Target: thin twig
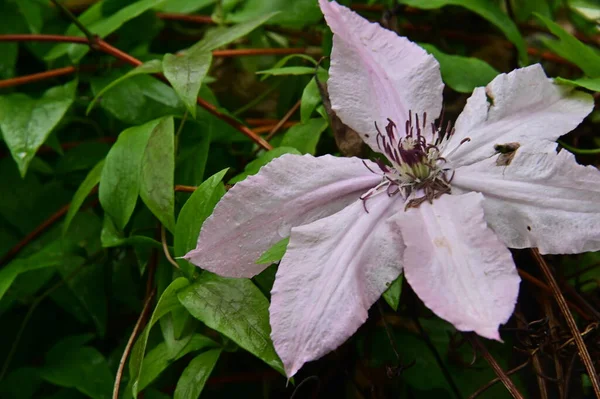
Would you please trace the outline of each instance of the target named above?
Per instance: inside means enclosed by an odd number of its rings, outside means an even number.
[[[14,87],[19,85],[31,83],[48,79],[61,76],[69,75],[74,73],[77,71],[77,67],[71,66],[65,67],[34,74],[2,80],[0,80],[0,88]]]
[[[61,3],[56,0],[51,0],[51,2],[65,14],[68,18],[86,37],[90,46],[93,47],[96,41],[97,37],[82,24],[77,17],[73,15],[71,11],[68,9]]]
[[[38,73],[12,78],[0,80],[0,88],[6,88],[36,82],[61,76],[65,76],[73,74],[79,71],[92,71],[101,68],[101,66],[95,65],[84,65],[79,67],[73,66],[69,66]],[[295,54],[302,54],[307,52],[305,48],[254,48],[250,49],[217,50],[213,51],[213,57],[220,58],[230,57],[249,56],[274,55]],[[113,67],[120,66],[116,63],[113,63]],[[120,65],[126,65],[123,61]]]
[[[272,146],[265,140],[250,129],[234,118],[218,110],[218,108],[200,97],[197,97],[197,104],[204,108],[210,113],[229,124],[251,139],[265,150],[271,150]],[[58,41],[84,44],[88,44],[87,39],[78,37],[47,35],[0,35],[0,41],[20,41],[27,40]],[[123,61],[135,67],[139,66],[143,63],[136,58],[112,46],[102,39],[97,38],[94,44],[96,49]],[[153,76],[169,83],[161,73]]]
[[[524,398],[507,374],[497,362],[487,349],[481,342],[479,338],[473,333],[465,333],[465,334],[474,347],[479,350],[484,358],[492,368],[498,377],[502,382],[514,399],[519,399],[525,399]]]
[[[161,241],[164,254],[167,259],[176,269],[180,269],[179,265],[176,262],[171,256],[168,247],[166,239],[166,233],[164,225],[161,225]]]
[[[518,267],[518,272],[520,276],[525,280],[529,282],[548,293],[552,293],[553,292],[551,288],[533,276]],[[588,322],[593,319],[583,311],[580,307],[569,301],[567,301],[568,306],[576,312]]]
[[[275,55],[305,54],[310,52],[311,54],[316,53],[316,49],[313,51],[303,47],[295,48],[255,48],[239,49],[217,50],[212,51],[213,57],[222,57],[220,58],[229,57],[252,56]]]
[[[268,134],[265,139],[268,141],[269,140],[276,134],[299,108],[300,108],[301,104],[301,100],[298,100],[293,106],[283,117],[271,130]]]
[[[84,37],[72,36],[57,35],[45,34],[2,34],[0,37],[0,42],[25,42],[29,41],[52,42],[60,42],[80,44],[88,44],[88,40]]]
[[[544,313],[548,319],[548,324],[552,348],[555,349],[557,343],[559,339],[557,332],[558,332],[559,324],[555,316],[553,306],[549,301],[547,296],[544,296],[542,305]],[[554,350],[552,353],[552,356],[555,368],[555,373],[558,379],[561,383],[558,384],[559,396],[562,397],[564,390],[564,372],[561,361],[558,356],[558,351]]]
[[[396,348],[397,347],[391,331],[386,321],[384,312],[381,304],[380,301],[377,301],[377,305],[380,316],[389,341],[392,349],[397,359],[399,364],[401,363],[401,358]]]
[[[157,12],[156,16],[161,19],[166,20],[189,22],[201,24],[216,24],[212,17],[207,15],[192,15],[176,13],[169,13]]]
[[[264,126],[260,126],[253,129],[253,130],[256,134],[260,134],[267,133],[271,131],[272,131],[275,126],[276,125],[266,125]],[[293,126],[299,123],[298,121],[287,121],[280,127],[283,128],[288,128]]]
[[[567,303],[549,267],[544,259],[536,248],[532,248],[532,253],[544,275],[551,289],[560,309],[564,316],[568,326],[577,346],[579,355],[588,373],[596,397],[600,399],[600,383],[592,360],[576,323],[572,315],[569,310]]]
[[[145,301],[144,306],[140,315],[138,318],[136,323],[127,343],[122,356],[120,360],[118,369],[117,371],[114,385],[112,399],[118,399],[119,395],[120,386],[124,369],[125,364],[136,338],[138,335],[144,323],[150,309],[150,305],[153,297],[154,297],[155,291],[151,291],[147,297]]]
[[[485,385],[473,393],[468,399],[474,399],[492,386],[498,382],[501,381],[501,377],[496,377]],[[511,375],[519,371],[528,365],[530,361],[530,359],[529,358],[526,362],[506,372],[507,376]]]
[[[195,186],[177,185],[176,185],[174,189],[177,192],[185,192],[192,193],[198,188]]]

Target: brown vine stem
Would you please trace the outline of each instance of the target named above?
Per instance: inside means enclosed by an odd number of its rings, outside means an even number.
[[[177,192],[183,192],[192,193],[198,188],[195,186],[177,185],[176,185],[174,189]]]
[[[56,69],[43,72],[4,80],[0,80],[0,88],[14,87],[15,86],[26,84],[62,76],[73,74],[77,71],[77,67],[72,66],[65,67]]]
[[[274,125],[266,125],[257,127],[253,129],[254,132],[258,134],[262,134],[264,133],[271,132],[276,125],[277,124],[272,124]],[[280,128],[288,128],[293,126],[299,123],[300,122],[294,121],[287,121],[280,126]]]
[[[517,269],[520,276],[525,280],[546,292],[552,294],[553,290],[547,285],[533,276],[521,269]],[[593,319],[583,311],[580,307],[569,301],[566,301],[569,307],[576,312],[588,322]]]
[[[473,333],[465,333],[466,336],[475,348],[481,353],[484,358],[492,368],[498,377],[502,382],[514,399],[525,399],[522,395],[518,390],[510,378],[507,374],[497,362],[487,349],[481,342],[479,338]]]
[[[271,129],[266,137],[267,142],[269,140],[278,132],[300,107],[301,103],[301,100],[298,100],[292,107],[275,126]]]
[[[125,364],[128,357],[130,353],[135,340],[144,324],[149,312],[152,299],[154,297],[155,291],[151,290],[145,301],[144,306],[140,315],[129,338],[119,363],[119,366],[117,371],[114,385],[112,399],[118,399],[119,395],[120,387]]]
[[[251,56],[274,55],[306,54],[310,51],[306,48],[302,47],[292,47],[288,48],[257,48],[239,49],[219,50],[215,50],[212,52],[214,57],[222,57],[220,58],[228,57]]]
[[[531,248],[532,253],[544,275],[551,289],[561,311],[566,321],[578,349],[579,355],[588,373],[596,397],[600,399],[600,383],[593,362],[573,316],[569,310],[567,303],[562,293],[558,284],[546,262],[539,252],[537,248]]]
[[[197,104],[204,108],[218,118],[226,122],[251,139],[258,145],[266,150],[271,150],[272,146],[266,141],[236,119],[219,111],[217,107],[211,104],[200,97],[197,97]],[[67,42],[91,45],[86,38],[70,36],[44,35],[0,35],[0,41],[50,41]],[[100,38],[96,38],[95,43],[91,44],[95,49],[103,52],[129,64],[136,67],[142,64],[140,60],[116,48]],[[155,76],[164,81],[167,80],[161,73],[153,76]]]
[[[485,385],[472,394],[468,399],[474,399],[492,386],[496,383],[502,380],[501,379],[500,377],[496,377]],[[507,376],[511,375],[517,372],[525,367],[530,363],[530,359],[527,360],[527,361],[520,365],[506,372]]]
[[[61,35],[39,34],[4,34],[0,36],[0,42],[12,41],[19,42],[35,41],[48,42],[60,42],[69,43],[84,44],[88,45],[88,41],[86,37],[68,36]]]
[[[2,80],[0,80],[0,88],[14,87],[20,85],[32,83],[61,76],[71,75],[79,71],[92,71],[100,68],[102,66],[92,65],[84,65],[79,67],[73,66],[69,66],[43,72]],[[249,56],[274,55],[299,54],[303,54],[307,52],[306,48],[259,48],[255,49],[245,49],[217,50],[213,51],[213,57],[222,58]]]
[[[164,226],[165,225],[161,225],[161,242],[163,251],[165,256],[168,261],[172,265],[177,269],[180,269],[179,265],[176,262],[172,257],[169,251],[167,242],[166,237],[166,230]]]
[[[201,24],[215,24],[215,22],[211,16],[205,15],[193,15],[174,13],[167,13],[157,12],[156,15],[159,18],[165,20],[179,21],[184,22],[189,22]]]

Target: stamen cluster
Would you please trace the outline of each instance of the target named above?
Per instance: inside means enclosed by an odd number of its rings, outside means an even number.
[[[383,134],[375,122],[377,145],[390,161],[391,167],[380,160],[376,161],[383,174],[382,182],[361,197],[364,202],[372,196],[385,191],[390,196],[400,193],[406,199],[420,191],[423,195],[417,198],[411,198],[407,203],[406,207],[417,207],[424,201],[432,202],[432,200],[450,191],[450,184],[453,175],[447,178],[446,174],[448,170],[441,166],[447,161],[441,156],[439,147],[455,131],[449,123],[445,129],[440,128],[443,122],[443,115],[438,124],[431,122],[431,135],[428,135],[431,142],[428,143],[427,138],[423,133],[427,127],[427,114],[423,113],[421,123],[417,113],[413,122],[412,111],[409,111],[409,118],[405,122],[405,136],[398,135],[397,126],[390,118]]]

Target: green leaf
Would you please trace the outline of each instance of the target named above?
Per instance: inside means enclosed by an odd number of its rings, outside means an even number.
[[[318,86],[316,77],[313,77],[303,91],[300,110],[301,118],[301,123],[307,123],[317,106],[322,103],[321,93]],[[318,80],[322,83],[327,81],[328,77],[327,71],[322,68],[318,68],[317,73]]]
[[[150,319],[144,330],[136,342],[132,350],[129,362],[129,372],[131,377],[133,394],[134,398],[137,397],[137,393],[143,388],[138,388],[140,377],[142,373],[144,356],[149,334],[152,327],[160,318],[181,306],[177,297],[177,291],[189,285],[188,279],[182,277],[173,281],[165,290],[158,301]]]
[[[143,158],[148,141],[154,130],[158,128],[163,120],[158,119],[139,126],[131,127],[122,132],[108,154],[102,171],[99,190],[99,196],[102,207],[112,218],[117,228],[123,230],[134,210],[140,189],[140,180]]]
[[[98,99],[106,92],[115,86],[130,78],[131,78],[137,75],[143,75],[159,73],[163,72],[163,66],[160,60],[151,60],[131,70],[125,74],[112,81],[112,82],[106,85],[100,90],[96,92],[94,97],[88,106],[86,110],[86,114],[90,113]]]
[[[92,264],[81,267],[85,263],[85,259],[77,257],[70,257],[61,263],[57,268],[65,283],[68,288],[73,294],[79,306],[85,313],[87,320],[91,319],[97,330],[100,337],[104,337],[106,332],[107,314],[107,308],[108,304],[105,287],[103,283],[104,279],[104,265],[101,263]]]
[[[582,69],[586,75],[593,78],[600,77],[600,55],[590,47],[581,42],[563,29],[560,25],[541,15],[536,13],[537,18],[546,25],[550,32],[558,38],[558,40],[554,40],[546,38],[541,38],[543,43],[554,52],[560,56],[572,62]]]
[[[182,256],[196,247],[197,241],[201,226],[205,220],[212,212],[216,204],[224,194],[225,191],[221,182],[228,169],[224,169],[209,178],[198,187],[186,202],[180,212],[177,221],[174,237],[174,252],[176,257]],[[183,259],[176,259],[181,268],[189,277],[194,274],[196,267]]]
[[[280,241],[275,244],[261,255],[259,259],[255,262],[258,264],[271,264],[277,262],[281,260],[285,254],[289,240],[289,236]]]
[[[270,338],[271,329],[269,323],[268,301],[257,287],[249,279],[223,278],[208,272],[202,272],[193,284],[179,291],[178,298],[191,314],[209,327],[221,333],[284,375],[283,365],[276,353]]]
[[[0,383],[0,397],[15,399],[32,399],[41,382],[38,369],[30,367],[22,367],[10,372]]]
[[[65,218],[62,228],[63,228],[63,236],[67,232],[72,220],[86,199],[93,189],[100,181],[101,176],[104,164],[104,160],[102,160],[90,171],[74,195]]]
[[[387,289],[383,294],[383,298],[394,311],[398,310],[399,303],[404,275],[400,274],[398,278],[391,283]]]
[[[204,38],[189,49],[188,51],[210,51],[223,46],[245,36],[272,18],[277,13],[262,13],[260,16],[239,24],[229,27],[219,27],[209,31],[204,37]]]
[[[18,0],[17,4],[21,13],[26,21],[29,27],[30,33],[40,33],[43,25],[42,6],[37,0]]]
[[[59,241],[54,241],[28,257],[16,259],[0,269],[0,299],[1,299],[19,274],[34,270],[51,267],[55,267],[61,264],[65,259],[62,243]]]
[[[101,12],[101,6],[99,10],[94,9],[92,14],[83,15],[79,17],[80,22],[91,32],[101,38],[104,38],[118,29],[126,22],[140,15],[146,11],[161,4],[167,0],[141,0],[122,8],[110,16],[98,19],[91,23],[85,23],[98,17],[98,12]],[[89,50],[89,46],[70,44],[59,44],[52,49],[44,58],[48,61],[53,60],[68,53],[71,60],[76,64]],[[70,34],[82,37],[84,36],[82,32],[74,29],[70,26],[66,35]]]
[[[27,30],[27,26],[22,14],[18,9],[16,4],[3,1],[5,2],[0,2],[0,34],[9,34],[17,32],[23,32]],[[0,45],[0,54],[3,54],[0,58],[0,79],[9,79],[15,77],[15,70],[18,54],[18,43],[14,42],[2,42]]]
[[[174,170],[175,166],[174,153],[174,124],[172,116],[161,119],[152,132],[146,145],[142,161],[141,168],[140,197],[152,212],[169,231],[173,232],[175,228],[174,207]]]
[[[487,20],[501,30],[504,34],[516,47],[518,51],[520,61],[522,65],[527,65],[528,59],[526,45],[516,25],[498,6],[495,2],[488,0],[400,0],[401,3],[417,8],[427,10],[440,8],[448,5],[461,6],[479,15]]]
[[[179,56],[171,54],[165,54],[163,59],[164,73],[165,76],[184,103],[193,117],[196,118],[196,103],[199,91],[203,81],[207,73],[212,61],[212,51],[199,48],[193,48]]]
[[[585,88],[586,89],[597,92],[600,91],[600,77],[594,78],[583,78],[572,80],[558,77],[553,80],[557,83],[572,85]]]
[[[522,23],[527,21],[535,12],[540,13],[548,18],[552,18],[552,11],[548,0],[512,0],[512,9],[514,13],[517,22]]]
[[[42,378],[55,385],[74,388],[90,398],[97,399],[110,399],[114,378],[105,357],[96,349],[84,344],[90,339],[90,335],[86,336],[68,337],[59,342],[49,351],[46,357],[46,362],[41,371]]]
[[[205,112],[199,112],[196,120],[187,120],[177,136],[178,148],[178,152],[176,160],[176,176],[175,181],[179,184],[194,186],[200,185],[204,179],[204,174],[209,154],[212,135],[217,126],[217,121],[222,122],[222,121]]]
[[[139,74],[121,82],[102,96],[101,107],[120,120],[127,124],[136,125],[148,122],[162,116],[179,115],[184,113],[185,107],[173,89],[166,84],[150,76]],[[120,76],[120,72],[116,72],[107,77],[93,77],[91,81],[93,93],[97,93],[106,85],[112,82],[116,76]]]
[[[65,175],[72,172],[89,171],[106,157],[111,147],[108,143],[95,141],[92,140],[79,143],[75,148],[70,149],[59,158],[55,165],[55,173],[58,175]],[[51,134],[49,138],[56,137],[56,135]],[[57,142],[58,148],[61,148],[57,138]],[[49,145],[48,140],[45,144]]]
[[[301,155],[300,151],[292,147],[285,147],[281,146],[283,147],[278,147],[265,153],[253,161],[246,165],[244,171],[228,181],[228,184],[234,184],[245,179],[247,177],[256,174],[263,166],[267,164],[274,159],[279,157],[285,154],[292,154]]]
[[[160,5],[156,8],[163,12],[168,13],[174,13],[189,14],[194,12],[209,5],[216,3],[217,0],[171,0],[167,2]]]
[[[487,85],[491,80],[497,76],[499,72],[485,62],[477,58],[467,57],[447,54],[440,51],[434,46],[430,44],[422,44],[418,44],[434,56],[438,60],[443,80],[446,84],[456,91],[463,93],[468,93],[472,92],[474,88]]]
[[[322,16],[317,2],[310,0],[296,0],[292,1],[282,0],[272,0],[268,1],[260,0],[247,0],[239,11],[228,14],[225,21],[236,23],[240,22],[251,21],[264,15],[271,12],[279,12],[269,22],[272,24],[283,25],[298,28],[303,26],[315,24],[321,20]]]
[[[218,360],[221,353],[221,349],[215,349],[202,353],[194,358],[185,369],[178,380],[174,395],[174,399],[197,399],[201,394],[205,384],[212,372]]]
[[[39,99],[34,99],[22,93],[17,93],[0,96],[0,125],[4,138],[13,158],[18,165],[21,176],[25,176],[28,166],[38,149],[46,140],[51,132],[61,120],[73,102],[77,85],[76,80],[61,86],[54,87],[48,90]]]
[[[148,352],[143,362],[143,372],[139,380],[136,391],[134,391],[134,398],[153,381],[172,363],[189,353],[209,347],[216,347],[217,345],[214,341],[200,334],[194,334],[190,338],[178,341],[179,345],[175,349],[174,353],[164,341]]]
[[[256,72],[256,74],[261,74],[275,76],[298,75],[312,75],[316,72],[314,67],[294,66],[288,66],[290,67],[273,68]]]
[[[293,126],[285,133],[281,142],[281,146],[286,146],[295,148],[304,154],[308,153],[314,155],[316,152],[316,148],[322,133],[328,127],[328,121],[323,118],[314,118],[305,123],[301,123]]]

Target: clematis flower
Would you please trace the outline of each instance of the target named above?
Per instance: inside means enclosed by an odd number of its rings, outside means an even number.
[[[314,360],[341,345],[366,320],[368,309],[402,271],[414,291],[432,311],[462,331],[473,331],[486,338],[500,340],[498,328],[510,318],[517,298],[520,280],[508,248],[538,247],[542,254],[575,253],[600,249],[600,174],[595,168],[578,165],[571,153],[556,150],[556,138],[574,129],[593,108],[592,96],[553,83],[538,64],[498,76],[485,88],[476,88],[454,125],[442,123],[442,83],[437,60],[409,40],[368,21],[337,3],[320,0],[321,8],[334,35],[328,88],[333,109],[345,124],[355,130],[372,149],[386,156],[388,162],[321,156],[282,155],[228,191],[202,227],[196,248],[184,257],[197,266],[223,276],[250,278],[266,267],[255,263],[261,254],[283,238],[290,236],[287,251],[278,268],[269,313],[274,345],[290,378],[308,361]]]

